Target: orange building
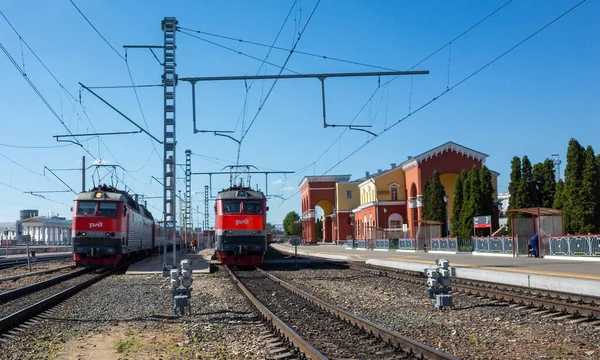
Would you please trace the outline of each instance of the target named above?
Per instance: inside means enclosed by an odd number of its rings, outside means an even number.
[[[444,144],[414,157],[410,157],[400,165],[392,164],[388,170],[379,170],[374,174],[366,173],[364,178],[350,181],[350,175],[330,176],[307,176],[300,182],[302,207],[303,237],[309,243],[316,242],[315,215],[315,207],[320,207],[323,212],[323,241],[345,240],[353,237],[357,239],[374,239],[382,235],[376,231],[407,228],[413,238],[419,223],[422,219],[422,187],[436,169],[440,174],[440,179],[448,198],[447,212],[451,215],[454,196],[455,181],[462,170],[470,170],[474,166],[480,169],[484,164],[488,155],[449,141]],[[493,197],[497,200],[497,178],[500,174],[491,170],[494,192]],[[497,221],[497,214],[483,214],[490,215]]]

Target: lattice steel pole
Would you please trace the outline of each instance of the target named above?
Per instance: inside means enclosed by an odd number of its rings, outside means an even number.
[[[189,239],[188,237],[189,233],[193,231],[192,205],[191,202],[191,150],[187,149],[185,153],[186,155],[185,167],[186,171],[185,176],[185,200],[184,219],[186,238],[186,248]]]
[[[177,83],[175,52],[176,47],[175,43],[175,39],[177,20],[173,17],[165,17],[162,23],[162,29],[164,33],[164,60],[163,64],[164,70],[162,80],[164,91],[164,170],[163,174],[164,182],[164,202],[163,206],[164,216],[163,222],[164,230],[164,258],[163,271],[168,271],[176,266],[176,208],[175,204],[176,194],[176,165],[175,100],[175,91]],[[167,258],[167,238],[171,236],[173,247],[173,263],[169,266]],[[169,228],[171,230],[170,234],[166,235]]]
[[[209,189],[208,185],[205,185],[205,189],[204,210],[204,218],[205,216],[204,223],[204,229],[207,231],[209,227],[209,194]]]

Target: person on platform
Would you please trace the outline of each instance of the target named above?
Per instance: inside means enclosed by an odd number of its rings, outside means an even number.
[[[533,257],[539,257],[539,253],[538,242],[539,236],[537,232],[536,232],[530,241],[532,250],[532,253]]]

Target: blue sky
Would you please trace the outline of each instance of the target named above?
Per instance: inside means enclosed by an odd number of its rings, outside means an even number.
[[[242,143],[240,164],[253,164],[261,170],[303,170],[287,176],[269,176],[269,193],[289,197],[297,192],[299,183],[305,175],[351,174],[356,178],[450,141],[490,154],[486,165],[500,174],[500,191],[507,191],[511,157],[528,155],[534,163],[558,153],[564,161],[568,140],[572,137],[599,150],[597,140],[600,104],[597,92],[600,75],[599,23],[600,3],[587,1],[528,41],[382,135],[332,169],[331,168],[373,136],[359,131],[347,131],[334,143],[344,129],[322,127],[320,84],[317,79],[279,80]],[[131,85],[125,62],[100,38],[69,1],[30,1],[4,0],[0,6],[2,12],[60,82],[65,90],[50,76],[4,20],[0,17],[0,41],[73,133],[132,131],[137,129],[86,91],[80,92],[79,81],[87,86]],[[373,78],[327,79],[327,122],[337,124],[369,124],[376,134],[406,115],[425,104],[578,3],[574,1],[513,1],[482,23],[414,69],[429,70],[431,74],[399,78],[384,86],[391,77]],[[507,2],[499,1],[359,1],[321,0],[295,50],[405,71]],[[53,135],[67,134],[64,127],[34,92],[4,53],[0,53],[2,117],[0,140],[0,221],[15,221],[20,209],[32,208],[69,217],[73,193],[47,193],[44,199],[23,192],[67,189],[43,167],[54,169],[77,168],[85,154],[88,165],[94,160],[78,146],[55,142]],[[288,49],[293,47],[318,0],[244,1],[104,1],[72,0],[123,57],[125,44],[162,45],[161,22],[165,16],[176,16],[180,27],[271,45],[291,8],[292,12],[274,45]],[[177,72],[180,77],[244,75],[278,74],[279,69],[238,53],[264,59],[270,49],[204,34],[196,35],[236,51],[230,51],[178,31],[177,36]],[[80,138],[88,151],[107,164],[120,165],[128,171],[118,171],[119,182],[148,197],[163,195],[161,187],[151,176],[162,179],[161,147],[143,134]],[[274,81],[255,81],[249,89],[245,108],[246,91],[243,81],[202,83],[197,86],[198,128],[208,130],[234,130],[236,139],[246,130]],[[235,163],[238,144],[226,138],[192,132],[190,84],[181,81],[177,89],[177,163],[184,163],[184,151],[191,148],[193,172],[219,171],[227,164]],[[132,89],[99,89],[94,91],[153,134],[162,140],[162,88],[153,87],[137,89],[145,122]],[[285,68],[301,73],[378,71],[370,67],[293,53]],[[128,50],[127,59],[135,85],[160,83],[162,68],[148,50]],[[287,211],[300,211],[299,193],[284,202],[276,198],[270,201],[269,221],[280,224]],[[209,178],[195,175],[192,180],[193,202],[203,211],[203,192]],[[77,192],[82,187],[79,171],[57,171],[58,175]],[[289,52],[272,50],[267,61],[281,66]],[[156,219],[162,217],[161,199],[147,200]],[[229,184],[226,177],[213,177],[213,193]],[[264,189],[264,175],[251,179]],[[87,182],[92,183],[92,170],[88,171]],[[102,182],[111,182],[108,174]],[[183,180],[177,186],[183,191]]]

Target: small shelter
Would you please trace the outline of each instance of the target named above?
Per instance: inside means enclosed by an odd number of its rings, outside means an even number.
[[[432,220],[418,220],[417,223],[417,228],[415,234],[415,250],[417,251],[422,250],[427,252],[430,247],[430,242],[431,238],[438,238],[442,237],[442,228],[443,222]]]
[[[562,211],[556,209],[539,207],[530,208],[512,209],[507,211],[511,216],[511,229],[513,249],[513,255],[517,256],[520,254],[528,254],[529,239],[536,233],[538,233],[538,248],[540,252],[539,257],[543,257],[543,254],[549,252],[549,236],[559,236],[564,234],[564,215]],[[515,214],[528,214],[532,217],[519,217],[515,218]]]

